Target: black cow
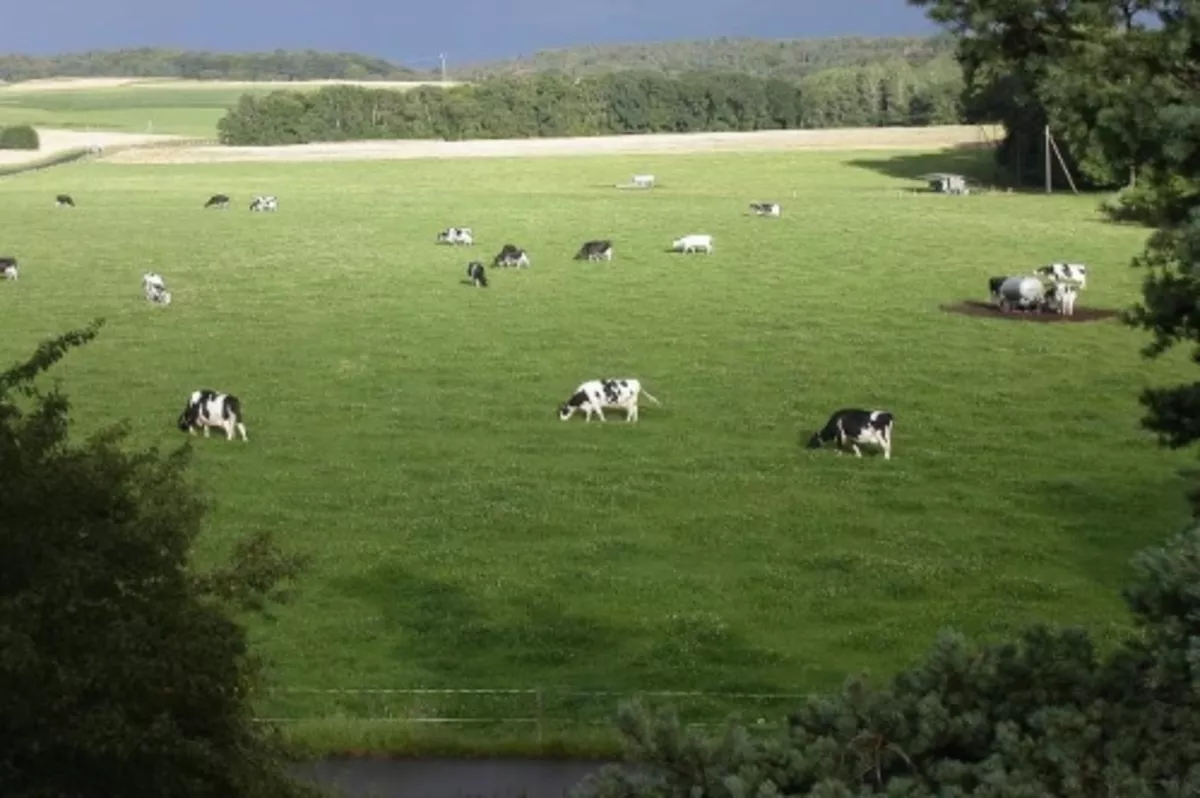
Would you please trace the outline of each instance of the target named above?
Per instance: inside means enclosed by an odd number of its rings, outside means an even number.
[[[584,260],[591,261],[606,260],[611,261],[613,253],[612,241],[607,240],[594,240],[585,242],[574,257],[575,260]]]
[[[56,196],[56,207],[75,207],[75,202],[71,196],[66,194],[60,194]]]
[[[226,195],[222,194],[215,194],[204,205],[205,208],[214,208],[223,209],[228,208],[231,199]]]
[[[808,441],[807,448],[818,449],[829,443],[835,444],[839,453],[848,446],[857,456],[861,457],[860,445],[876,446],[882,449],[885,459],[890,459],[894,418],[892,413],[880,410],[871,411],[858,409],[847,408],[836,411],[830,418],[824,427],[813,435]]]
[[[486,271],[482,263],[477,261],[473,261],[468,264],[467,271],[468,276],[475,287],[487,287],[488,283],[486,275]]]

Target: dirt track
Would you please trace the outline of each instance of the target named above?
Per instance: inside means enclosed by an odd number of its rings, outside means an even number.
[[[515,157],[624,154],[666,154],[800,150],[937,149],[956,146],[982,145],[995,140],[995,132],[973,125],[923,128],[874,128],[772,131],[745,133],[712,133],[633,135],[594,137],[449,141],[423,140],[399,140],[322,143],[268,147],[179,146],[149,149],[133,148],[112,154],[107,160],[114,163],[141,164],[220,163],[241,162],[306,162],[430,158]]]
[[[626,154],[674,154],[763,151],[848,150],[935,150],[949,147],[986,145],[997,140],[998,131],[974,126],[949,126],[922,128],[868,128],[720,133],[662,134],[566,138],[447,141],[433,140],[397,140],[320,143],[271,147],[226,147],[213,144],[194,144],[179,136],[106,132],[89,132],[39,128],[42,146],[39,151],[0,151],[0,165],[42,160],[58,152],[80,148],[103,148],[106,162],[129,164],[189,164],[254,162],[307,162],[450,158],[523,157]]]

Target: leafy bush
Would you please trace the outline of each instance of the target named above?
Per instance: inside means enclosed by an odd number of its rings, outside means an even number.
[[[0,149],[13,150],[38,150],[40,145],[38,133],[32,126],[22,125],[0,129]]]

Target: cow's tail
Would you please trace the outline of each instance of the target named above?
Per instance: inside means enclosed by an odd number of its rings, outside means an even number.
[[[660,401],[643,388],[641,392],[643,396],[644,396],[652,402],[657,405],[661,405]]]

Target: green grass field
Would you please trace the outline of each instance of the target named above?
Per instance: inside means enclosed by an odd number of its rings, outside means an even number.
[[[1135,300],[1141,277],[1128,267],[1146,231],[1102,223],[1093,198],[995,195],[961,198],[906,194],[881,153],[641,157],[177,167],[77,164],[0,181],[1,251],[21,259],[21,280],[0,285],[0,357],[15,362],[45,337],[107,316],[102,337],[58,368],[82,433],[128,417],[136,443],[175,447],[186,439],[172,425],[190,391],[210,386],[242,397],[251,442],[196,439],[196,475],[216,502],[201,557],[225,553],[235,538],[266,527],[315,560],[292,602],[252,628],[275,687],[287,689],[544,688],[544,696],[274,694],[263,715],[311,719],[294,727],[302,738],[332,747],[535,744],[533,724],[412,726],[394,720],[414,716],[544,717],[543,741],[582,742],[611,716],[617,697],[571,695],[575,691],[804,692],[836,688],[848,673],[868,671],[879,680],[918,660],[945,625],[994,641],[1033,621],[1086,625],[1108,642],[1128,629],[1119,595],[1132,553],[1172,532],[1185,513],[1178,470],[1191,458],[1162,451],[1138,427],[1138,390],[1191,376],[1183,356],[1149,364],[1137,354],[1144,338],[1115,322],[1045,325],[947,315],[939,304],[986,295],[986,278],[1065,258],[1090,263],[1093,275],[1080,306],[1123,307]],[[836,407],[890,408],[897,416],[894,460],[804,451],[800,444]],[[644,405],[639,424],[559,422],[554,411],[579,382],[601,376],[638,376],[664,406]],[[488,290],[463,286],[465,263],[508,242],[528,248],[533,269],[492,272]],[[796,702],[678,698],[697,718],[733,708],[774,716]],[[171,308],[149,307],[140,294],[140,275],[157,269],[176,295]],[[712,232],[718,248],[713,257],[665,254],[674,236]],[[614,237],[615,262],[583,265],[570,257],[584,238]],[[435,232],[448,225],[473,226],[480,242],[473,252],[434,245]],[[615,192],[614,181],[651,168],[663,186],[651,192]],[[249,214],[244,207],[253,193],[278,194],[278,215]],[[747,202],[780,199],[783,219],[747,217]],[[219,190],[235,197],[231,211],[201,211],[203,200]],[[80,207],[58,212],[50,199],[70,192]]]

